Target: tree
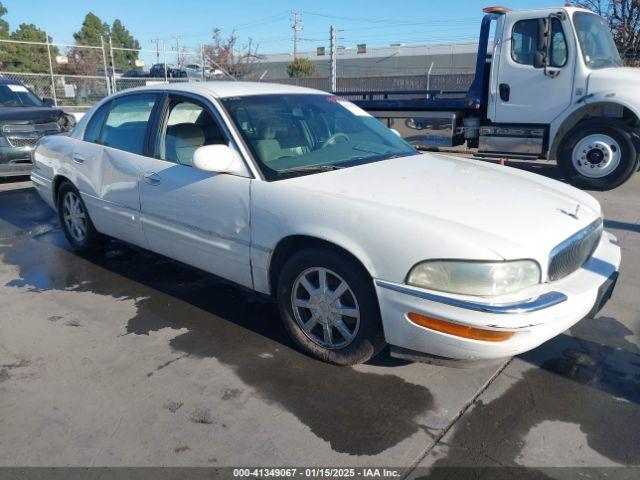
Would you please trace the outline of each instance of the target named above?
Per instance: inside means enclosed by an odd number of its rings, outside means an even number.
[[[637,57],[640,52],[640,0],[581,0],[578,5],[591,10],[604,18],[608,23],[610,27],[617,47],[623,57],[630,58]]]
[[[111,30],[111,39],[113,50],[114,67],[124,70],[135,69],[135,63],[139,56],[139,52],[128,50],[118,50],[118,48],[133,49],[140,49],[140,44],[123,25],[119,19],[116,19],[113,23]]]
[[[72,35],[78,45],[82,45],[101,46],[101,37],[109,36],[110,30],[109,25],[101,20],[100,18],[91,12],[89,12],[85,17],[80,30]]]
[[[223,37],[220,28],[215,28],[213,32],[213,43],[204,47],[204,51],[205,61],[212,70],[221,70],[227,74],[237,79],[244,77],[251,72],[255,63],[261,58],[258,54],[258,47],[254,46],[250,37],[248,43],[242,47],[238,47],[237,43],[239,39],[233,31],[228,37]]]
[[[287,72],[290,78],[311,77],[315,74],[316,66],[314,62],[308,59],[304,58],[297,58],[290,62],[287,66]]]
[[[7,21],[2,18],[7,12],[7,10],[0,1],[0,39],[7,39],[9,35],[9,25]],[[6,47],[8,44],[4,43],[0,43],[0,67],[4,69],[5,68],[7,55]]]
[[[100,47],[105,36],[109,35],[110,31],[109,25],[105,23],[93,13],[89,12],[85,17],[80,30],[73,34],[76,45],[70,49],[69,56],[69,60],[76,74],[83,75],[96,75],[103,74],[104,66],[103,51],[95,48],[82,48],[87,46]]]
[[[9,25],[7,21],[2,18],[8,11],[7,10],[3,5],[1,1],[0,3],[0,39],[4,39],[8,38],[9,34]]]
[[[4,67],[11,71],[16,72],[45,73],[49,72],[48,65],[48,56],[47,47],[43,45],[36,45],[14,43],[8,44],[4,47]],[[32,24],[23,23],[9,35],[10,40],[36,42],[45,42],[47,39],[45,32]],[[60,54],[58,48],[54,46],[50,46],[52,58]],[[49,43],[53,40],[48,37]]]

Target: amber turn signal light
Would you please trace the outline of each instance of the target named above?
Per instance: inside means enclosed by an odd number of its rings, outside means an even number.
[[[492,342],[500,342],[508,340],[513,336],[513,332],[489,330],[472,327],[449,322],[429,317],[412,312],[408,313],[409,320],[418,325],[429,329],[456,336],[471,339]]]

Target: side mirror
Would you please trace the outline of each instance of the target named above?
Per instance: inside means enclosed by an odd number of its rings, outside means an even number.
[[[547,65],[547,56],[545,51],[538,51],[535,53],[534,60],[534,68],[540,69],[541,68],[545,68]]]
[[[207,145],[197,149],[194,154],[193,161],[193,166],[197,169],[206,172],[224,174],[229,174],[246,177],[249,176],[244,164],[238,155],[233,149],[226,145]]]
[[[46,97],[48,98],[42,98],[42,102],[45,107],[54,107],[55,105],[54,99]]]
[[[549,29],[551,23],[548,18],[539,18],[537,21],[537,35],[538,41],[536,47],[536,52],[534,58],[534,68],[545,68],[547,64],[550,34]]]

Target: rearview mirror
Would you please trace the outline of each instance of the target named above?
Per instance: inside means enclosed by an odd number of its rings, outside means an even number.
[[[44,98],[43,97],[42,102],[45,107],[54,107],[55,105],[55,103],[53,99],[51,98]]]
[[[193,161],[193,166],[197,169],[206,172],[223,174],[223,173],[246,177],[249,176],[245,166],[236,151],[226,145],[207,145],[197,149],[194,154]]]

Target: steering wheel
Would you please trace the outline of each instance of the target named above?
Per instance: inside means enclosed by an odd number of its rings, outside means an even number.
[[[338,143],[349,142],[350,138],[345,134],[341,132],[337,132],[330,136],[327,140],[322,143],[321,148],[323,149],[328,147],[329,146],[334,145]],[[338,140],[342,139],[342,141]]]

